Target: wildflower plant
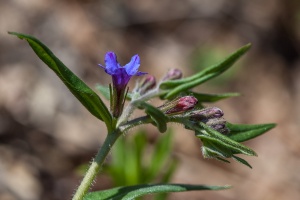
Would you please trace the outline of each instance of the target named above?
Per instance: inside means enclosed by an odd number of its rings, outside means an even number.
[[[117,60],[117,55],[113,52],[108,52],[105,56],[104,65],[99,64],[112,79],[112,83],[108,86],[98,85],[97,88],[103,96],[110,100],[110,109],[106,106],[100,97],[69,69],[51,52],[49,48],[33,36],[13,32],[9,33],[27,41],[36,54],[48,67],[54,71],[72,93],[90,113],[100,120],[104,122],[107,128],[107,136],[87,171],[81,183],[73,196],[73,200],[118,199],[133,199],[148,194],[189,191],[194,190],[215,190],[226,189],[231,186],[215,186],[199,185],[154,183],[139,185],[127,186],[92,192],[89,192],[91,186],[111,149],[119,137],[133,128],[145,124],[151,124],[157,127],[158,131],[162,133],[166,132],[168,123],[182,124],[184,128],[191,130],[202,143],[202,155],[206,158],[212,158],[229,163],[232,159],[251,168],[250,164],[238,155],[243,154],[249,156],[257,156],[255,151],[240,143],[256,137],[275,127],[275,124],[262,124],[250,125],[229,123],[223,118],[224,114],[220,108],[214,107],[205,107],[203,103],[212,103],[220,100],[238,95],[237,93],[207,94],[192,92],[193,88],[221,74],[228,69],[243,55],[251,48],[250,44],[245,45],[217,64],[209,67],[189,77],[183,77],[181,71],[177,69],[170,70],[158,81],[152,76],[139,71],[140,59],[138,55],[134,55],[128,64],[121,66]],[[133,90],[129,91],[127,84],[133,76],[141,76]],[[133,119],[131,114],[137,109],[144,110],[144,115]],[[160,98],[162,102],[161,106],[150,105],[149,100],[154,98]]]

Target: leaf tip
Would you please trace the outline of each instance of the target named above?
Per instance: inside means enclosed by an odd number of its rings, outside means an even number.
[[[224,188],[226,189],[230,189],[234,187],[231,185],[225,185]]]
[[[17,33],[16,32],[8,31],[7,33],[11,35],[17,35]]]
[[[8,34],[16,36],[21,39],[25,38],[21,35],[21,34],[16,32],[8,31]]]
[[[245,45],[244,48],[248,50],[249,49],[252,47],[252,43],[249,43]]]
[[[276,127],[278,125],[275,123],[268,123],[270,124],[265,124],[265,132],[266,132]]]

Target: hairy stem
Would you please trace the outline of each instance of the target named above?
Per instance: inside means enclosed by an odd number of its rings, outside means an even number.
[[[118,127],[125,124],[123,123],[126,123],[131,114],[133,113],[134,109],[136,109],[137,105],[139,105],[140,102],[145,102],[154,97],[162,95],[168,93],[165,91],[160,91],[158,85],[158,87],[148,92],[144,95],[140,97],[136,98],[134,97],[133,96],[131,101],[125,109],[119,119],[117,123],[117,127]]]
[[[146,124],[153,122],[154,121],[150,118],[152,117],[147,116],[144,116],[137,118],[133,120],[129,121],[125,124],[121,126],[120,125],[120,130],[123,132],[125,132],[134,127],[139,125]]]
[[[82,181],[74,195],[72,199],[73,200],[82,200],[89,190],[89,189],[97,174],[101,168],[105,160],[113,145],[121,134],[122,133],[118,130],[116,131],[108,134],[102,146],[99,150],[96,156],[93,160]]]

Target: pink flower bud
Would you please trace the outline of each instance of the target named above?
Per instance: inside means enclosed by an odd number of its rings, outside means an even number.
[[[173,80],[180,79],[182,78],[182,74],[181,70],[177,69],[173,69],[169,70],[162,80],[162,81]]]
[[[195,110],[188,113],[187,115],[191,121],[196,122],[194,123],[201,122],[202,122],[206,124],[213,129],[223,134],[225,134],[229,133],[229,129],[226,126],[226,122],[224,118],[221,117],[224,115],[224,114],[222,110],[216,107],[208,107],[210,108],[206,108],[199,110]]]
[[[138,89],[137,90],[141,95],[146,93],[148,91],[152,89],[156,86],[156,81],[155,77],[151,75],[147,75],[146,77],[142,79],[139,83]]]
[[[210,108],[205,108],[200,110],[196,110],[189,113],[190,119],[194,121],[203,121],[207,120],[211,118],[219,118],[223,116],[224,114],[222,110],[216,107],[208,107]]]
[[[198,101],[195,97],[191,96],[183,96],[185,97],[180,97],[175,99],[172,101],[168,102],[159,108],[166,114],[170,115],[182,113],[189,110],[193,109],[198,102]]]

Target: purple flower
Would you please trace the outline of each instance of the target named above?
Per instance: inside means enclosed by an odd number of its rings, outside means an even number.
[[[134,55],[129,63],[122,67],[119,63],[118,63],[116,54],[113,52],[107,52],[105,56],[105,67],[99,64],[99,66],[103,68],[107,74],[111,75],[112,76],[113,88],[111,95],[110,104],[110,108],[113,116],[117,118],[122,114],[127,91],[126,92],[126,87],[131,77],[135,75],[136,76],[147,74],[147,73],[142,72],[138,71],[138,69],[140,65],[140,59],[138,55]]]
[[[125,89],[131,77],[135,75],[136,76],[147,74],[148,73],[138,71],[138,69],[140,65],[140,59],[138,55],[134,55],[131,59],[131,61],[123,67],[118,63],[116,54],[113,52],[107,52],[105,56],[105,67],[99,64],[99,66],[103,68],[107,74],[111,75],[112,77],[113,84],[116,89],[119,90]]]

